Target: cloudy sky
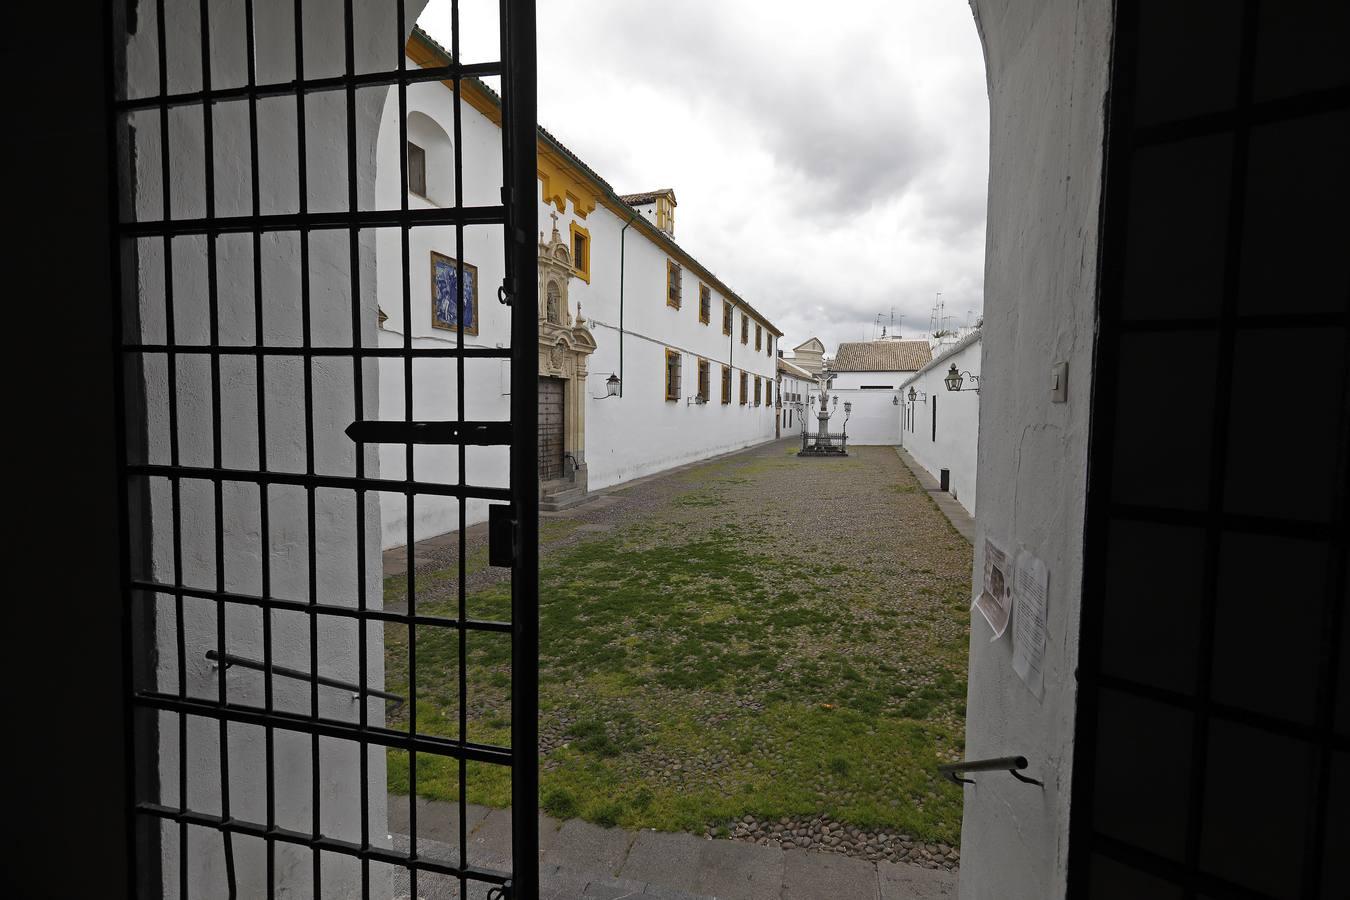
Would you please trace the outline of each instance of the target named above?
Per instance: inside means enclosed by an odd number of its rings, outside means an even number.
[[[874,337],[877,314],[888,323],[892,310],[907,337],[925,329],[938,291],[956,327],[981,315],[989,118],[981,51],[968,0],[680,0],[538,0],[539,121],[622,193],[672,186],[677,194],[676,238],[695,256],[786,332],[786,348],[818,335],[832,354],[839,341]],[[496,58],[495,0],[460,0],[465,61]],[[448,47],[448,0],[433,0],[419,23]]]

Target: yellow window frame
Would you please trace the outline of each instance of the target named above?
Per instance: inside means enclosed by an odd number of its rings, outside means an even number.
[[[677,350],[665,349],[663,379],[665,401],[677,401],[680,396],[680,381],[682,381],[682,369],[679,358],[681,353]],[[677,375],[672,394],[671,362],[673,357],[675,361],[675,368]]]
[[[699,288],[699,321],[706,325],[710,324],[712,296],[711,288],[706,284],[700,281]]]
[[[591,261],[593,246],[589,230],[572,221],[570,227],[572,260],[575,274],[589,285],[591,277]],[[584,239],[585,254],[578,254],[576,240],[579,235]]]
[[[679,310],[682,305],[682,267],[673,260],[667,259],[667,278],[666,305]]]
[[[732,372],[731,367],[727,365],[722,366],[722,383],[721,402],[725,405],[731,404],[732,392],[731,376]]]

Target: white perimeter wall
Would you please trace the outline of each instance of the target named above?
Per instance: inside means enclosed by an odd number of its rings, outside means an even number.
[[[833,375],[833,385],[830,389],[832,413],[835,409],[833,398],[838,397],[837,414],[833,415],[829,426],[832,432],[843,428],[845,402],[852,402],[852,411],[847,424],[849,443],[855,445],[878,445],[893,446],[899,443],[899,407],[894,404],[895,389],[909,373],[891,372],[841,372]],[[888,389],[867,388],[862,390],[863,385],[884,386]],[[812,416],[811,430],[815,431],[815,421]]]
[[[562,238],[570,243],[570,223],[589,229],[591,241],[591,281],[574,278],[568,288],[571,313],[580,310],[598,345],[589,362],[585,453],[591,490],[773,439],[776,430],[773,404],[754,405],[753,377],[770,383],[776,374],[776,339],[765,329],[760,349],[754,350],[754,319],[747,344],[740,343],[740,308],[736,309],[731,337],[721,333],[723,296],[713,289],[710,323],[699,322],[699,278],[689,267],[684,270],[682,308],[666,305],[666,249],[644,236],[635,223],[624,237],[623,360],[620,364],[620,236],[628,219],[601,205],[582,218],[570,202],[556,223]],[[466,228],[464,259],[479,268],[480,334],[466,337],[466,346],[509,347],[509,315],[495,298],[504,273],[499,228]],[[413,346],[454,346],[455,334],[430,327],[430,251],[456,256],[453,228],[425,228],[412,230],[409,259]],[[465,203],[495,204],[500,178],[500,129],[489,120],[464,101],[461,105]],[[413,379],[414,419],[456,419],[459,382],[453,361],[416,362]],[[378,237],[379,305],[389,317],[380,335],[381,346],[402,346],[405,330],[402,297],[401,245],[396,229]],[[466,364],[465,418],[508,419],[509,362],[492,360]],[[391,91],[385,101],[377,152],[376,194],[381,207],[397,207],[400,188],[397,95]],[[453,94],[438,82],[408,87],[408,111],[428,116],[449,136],[453,134]],[[505,449],[469,448],[465,463],[468,481],[479,486],[507,486],[508,457]],[[414,514],[418,540],[458,528],[459,511],[455,501],[418,498]],[[404,418],[404,374],[402,361],[386,360],[380,364],[380,418]],[[458,481],[458,458],[454,448],[418,448],[413,470],[419,480]],[[391,494],[381,497],[382,547],[406,544],[407,512],[404,497]],[[664,400],[665,349],[681,351],[683,387],[679,401]],[[391,445],[379,449],[384,477],[402,478],[406,473],[404,448]],[[700,357],[710,362],[710,397],[707,405],[692,404]],[[732,403],[721,405],[721,364],[733,366]],[[466,525],[486,520],[486,503],[471,500],[465,510]],[[556,208],[541,201],[538,228],[548,238]],[[613,373],[622,376],[622,397],[606,397],[605,380]],[[750,372],[749,403],[739,404],[739,371]],[[425,200],[412,196],[410,206],[427,208]]]
[[[949,393],[944,382],[950,365],[955,363],[960,371],[979,375],[981,371],[982,341],[976,341],[926,371],[906,379],[899,391],[902,400],[901,443],[915,460],[937,478],[942,467],[950,470],[950,492],[969,513],[976,512],[977,454],[979,435],[980,393],[970,390]],[[907,399],[911,386],[918,396],[914,402]],[[933,429],[933,410],[937,409],[937,428]],[[912,411],[910,416],[903,415],[906,408]],[[971,387],[968,379],[963,386]]]
[[[310,541],[306,490],[300,487],[226,482],[218,510],[210,481],[183,477],[176,518],[169,480],[150,478],[151,578],[191,588],[356,607],[361,586],[372,609],[381,606],[378,508],[373,499],[360,507],[351,491],[316,490],[313,497],[316,531]],[[220,466],[259,469],[287,473],[306,472],[305,364],[296,357],[268,356],[259,386],[252,356],[223,356],[220,365]],[[159,802],[222,815],[225,787],[232,818],[266,824],[264,731],[234,724],[227,731],[229,777],[222,786],[219,725],[205,718],[188,717],[185,754],[179,754],[178,721],[165,713],[158,718]],[[172,596],[155,596],[157,657],[153,689],[217,702],[218,672],[204,655],[223,643],[227,653],[262,660],[264,612],[242,604],[227,605],[221,634],[213,600],[185,597],[180,617]],[[307,833],[312,829],[312,784],[317,777],[323,835],[346,842],[361,842],[360,753],[355,745],[329,738],[320,741],[320,773],[312,772],[310,735],[276,729],[274,771],[276,827]],[[179,354],[173,377],[166,355],[147,355],[144,374],[148,463],[212,468],[212,375],[206,356]],[[329,346],[375,345],[374,236],[363,232],[358,243],[359,293],[353,297],[347,232],[314,231],[308,244],[312,343]],[[169,340],[168,288],[172,286],[174,343],[203,344],[210,340],[206,238],[188,235],[172,241],[172,284],[166,284],[166,251],[161,239],[141,240],[136,247],[142,341],[156,343]],[[171,147],[170,205],[174,219],[205,216],[206,151],[200,106],[171,109],[167,136],[160,133],[157,111],[135,114],[135,216],[149,221],[162,217],[161,143]],[[378,404],[378,367],[365,364],[360,392],[351,358],[332,357],[312,364],[313,469],[320,475],[356,475],[358,449],[342,432],[356,416],[358,394],[367,414]],[[347,209],[346,97],[334,92],[306,95],[308,207],[312,213]],[[261,214],[299,211],[297,122],[294,98],[258,101]],[[301,346],[300,238],[295,232],[273,232],[260,239],[264,344]],[[214,106],[213,165],[217,216],[251,215],[248,107],[239,101]],[[221,235],[216,241],[220,343],[254,345],[253,243],[248,235]],[[214,829],[189,828],[188,872],[179,873],[178,826],[165,823],[160,832],[163,895],[177,897],[182,873],[194,898],[226,897],[224,842]],[[199,11],[196,4],[170,3],[166,7],[169,93],[202,90]],[[305,7],[305,77],[326,77],[343,72],[343,7],[337,0],[309,0]],[[256,5],[258,82],[285,82],[296,77],[292,10],[269,4]],[[211,4],[212,88],[247,84],[243,7]],[[326,617],[318,621],[318,675],[358,681],[358,627],[351,618]],[[394,68],[397,55],[378,52],[395,32],[392,7],[355,5],[357,70]],[[374,144],[383,98],[357,92],[356,202],[369,209],[374,193]],[[299,612],[270,612],[272,662],[310,671],[310,617]],[[157,93],[158,60],[153,23],[145,15],[128,44],[128,94],[133,97]],[[233,841],[239,897],[265,897],[266,854],[264,841],[236,834]],[[276,842],[277,896],[313,895],[310,850]],[[385,752],[369,749],[369,839],[377,846],[387,846]],[[356,896],[362,892],[358,860],[329,852],[322,859],[323,896]],[[263,707],[263,675],[236,666],[226,676],[226,702]],[[277,711],[310,716],[310,683],[276,676],[273,697]],[[348,691],[319,688],[319,717],[357,724],[361,708]],[[367,626],[367,684],[383,686],[382,628]],[[355,549],[360,528],[368,535],[362,586]],[[266,446],[258,446],[259,389],[267,417]],[[362,460],[367,476],[379,476],[377,454],[367,450]],[[383,724],[383,701],[369,702],[369,724]],[[372,871],[372,896],[388,896],[383,874]],[[175,649],[181,623],[185,662],[180,670]],[[177,396],[175,430],[168,415],[170,392]],[[410,24],[424,4],[411,0],[406,13]],[[358,304],[359,335],[352,335],[352,303]],[[179,772],[186,772],[186,797],[179,792]],[[308,578],[312,551],[317,577]]]
[[[984,44],[991,101],[991,158],[984,296],[984,352],[978,469],[980,492],[974,572],[981,573],[984,536],[998,538],[1012,551],[1023,545],[1047,563],[1049,586],[1044,698],[1036,699],[1012,670],[1010,640],[990,641],[990,630],[978,613],[972,618],[966,740],[967,758],[1023,754],[1030,762],[1029,773],[1046,781],[1043,789],[1000,775],[975,776],[979,784],[965,787],[960,890],[963,897],[1042,900],[1065,892],[1079,617],[1098,228],[1112,8],[1108,0],[974,0],[973,5]],[[1049,386],[1051,364],[1068,362],[1068,403],[1051,404]]]

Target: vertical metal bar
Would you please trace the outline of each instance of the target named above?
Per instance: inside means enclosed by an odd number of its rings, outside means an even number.
[[[1190,900],[1198,895],[1195,876],[1199,869],[1206,787],[1206,773],[1211,720],[1213,654],[1218,602],[1218,585],[1223,536],[1224,495],[1228,457],[1228,436],[1233,404],[1231,396],[1236,337],[1235,320],[1241,281],[1241,254],[1246,192],[1248,152],[1258,10],[1256,0],[1243,0],[1236,123],[1233,134],[1232,165],[1228,190],[1229,208],[1225,239],[1225,261],[1219,320],[1215,397],[1210,438],[1210,465],[1206,507],[1208,512],[1202,570],[1199,646],[1196,656],[1196,702],[1191,753],[1185,857],[1187,880],[1185,897]]]
[[[264,728],[266,835],[266,879],[268,900],[275,897],[276,840],[270,833],[276,828],[275,775],[275,733],[270,718],[274,710],[274,695],[272,657],[272,609],[261,609],[263,653],[264,709],[266,715]],[[257,102],[256,31],[254,0],[245,0],[246,55],[247,59],[251,210],[255,218],[261,214]],[[266,483],[259,483],[260,596],[271,597],[270,492]],[[266,417],[266,373],[263,353],[255,354],[255,404],[258,420],[257,439],[259,472],[268,471]],[[264,348],[265,322],[263,300],[261,231],[256,228],[251,231],[252,250],[255,347]]]
[[[176,337],[173,278],[173,254],[172,237],[163,234],[166,365],[170,466],[179,466]],[[185,633],[183,620],[185,603],[182,591],[181,500],[180,476],[169,475],[173,582],[175,591],[175,648],[178,677],[177,693],[180,700],[187,698]],[[171,184],[171,159],[168,105],[162,99],[158,106],[160,131],[161,171],[161,219],[167,223],[172,219]],[[165,0],[156,0],[156,30],[158,49],[158,89],[161,98],[168,95]],[[187,725],[185,712],[178,712],[178,806],[183,809],[188,809],[187,768]],[[188,873],[188,825],[179,821],[179,896],[185,900],[190,896]]]
[[[1315,720],[1319,743],[1316,748],[1315,785],[1312,795],[1313,811],[1308,824],[1303,879],[1303,897],[1313,898],[1322,896],[1331,790],[1339,668],[1348,664],[1342,653],[1343,620],[1346,613],[1344,587],[1350,574],[1350,522],[1346,511],[1350,502],[1350,365],[1343,365],[1339,403],[1336,408],[1340,417],[1337,481],[1332,484],[1334,536],[1327,542],[1329,550],[1320,636]],[[1345,327],[1343,337],[1342,358],[1350,361],[1350,327]]]
[[[468,741],[467,634],[464,624],[468,617],[466,591],[466,497],[457,500],[458,512],[457,604],[458,613],[458,733],[461,750]],[[456,213],[463,210],[461,79],[457,69],[452,82],[452,132],[453,171]],[[460,863],[461,869],[467,867],[467,760],[462,754],[457,761],[458,797],[457,808]],[[464,342],[464,260],[463,223],[457,219],[455,226],[457,288],[456,303],[456,346],[462,349]],[[459,0],[451,0],[451,58],[456,65],[461,64]],[[465,421],[465,362],[462,354],[456,357],[457,378],[456,383],[457,421]],[[466,484],[466,464],[467,446],[459,446],[456,451],[459,485]],[[468,898],[467,877],[461,872],[458,880],[460,898]],[[476,306],[474,315],[482,315]]]
[[[137,794],[138,745],[134,696],[137,645],[133,638],[135,593],[131,587],[132,520],[128,472],[128,434],[127,361],[121,352],[126,340],[126,294],[123,289],[123,240],[120,235],[122,190],[122,172],[123,150],[131,145],[116,104],[125,83],[124,7],[108,2],[103,8],[104,100],[106,107],[108,236],[109,272],[111,287],[110,327],[114,409],[115,469],[117,474],[118,550],[118,593],[121,611],[120,634],[123,700],[126,882],[124,889],[127,897],[137,897],[140,880],[140,859],[136,810]],[[137,386],[141,393],[137,404],[144,404],[144,377]],[[137,371],[142,371],[143,355],[135,355]],[[129,182],[134,191],[134,172]],[[152,730],[149,737],[157,737],[157,730]],[[153,595],[147,598],[153,609]]]
[[[302,223],[299,230],[300,248],[299,258],[302,352],[304,365],[303,402],[305,445],[305,474],[311,477],[315,474],[313,403],[313,369],[308,227]],[[307,146],[305,120],[303,12],[303,0],[293,0],[295,53],[298,186],[298,210],[302,217],[308,212]],[[305,485],[306,503],[307,571],[309,610],[309,669],[312,676],[318,675],[318,616],[316,530],[316,488],[311,482]],[[320,737],[316,731],[311,736],[311,775],[312,835],[316,842],[322,832]],[[322,896],[322,852],[316,845],[312,850],[313,895]],[[310,679],[310,717],[316,721],[319,717],[317,680]]]
[[[218,263],[216,232],[208,230],[205,236],[206,243],[211,421],[213,506],[215,584],[217,591],[225,592],[224,518],[223,513],[223,479],[220,473],[223,467],[220,374]],[[211,101],[203,99],[202,106],[205,219],[210,223],[215,219],[214,147],[213,110]],[[223,716],[218,722],[218,743],[221,815],[227,821],[231,818],[228,722]],[[201,77],[203,93],[209,95],[211,88],[210,20],[208,0],[199,0]],[[221,834],[229,895],[236,896],[237,889],[232,832],[222,829]],[[225,640],[226,614],[224,601],[217,599],[215,603],[217,651],[223,661],[227,652]],[[222,707],[228,702],[227,666],[222,661],[217,667],[217,700]]]
[[[370,896],[370,859],[365,853],[370,850],[369,769],[369,745],[364,736],[369,717],[367,640],[368,620],[363,616],[356,618],[358,655],[359,721],[363,737],[358,743],[360,796],[361,888],[363,899]],[[348,230],[353,381],[355,420],[364,420],[364,360],[359,351],[362,347],[362,315],[360,273],[360,229],[353,224]],[[356,94],[354,84],[349,80],[346,89],[346,116],[348,213],[355,213],[359,207],[357,169]],[[356,522],[357,604],[363,614],[367,608],[365,511],[368,492],[359,488],[355,492]],[[350,79],[356,75],[353,0],[344,0],[345,72]],[[365,478],[365,444],[354,444],[355,475],[358,480]]]
[[[538,864],[538,559],[537,400],[538,380],[535,237],[538,214],[537,187],[536,63],[535,0],[501,0],[504,169],[506,189],[504,239],[512,309],[511,417],[513,428],[510,474],[516,522],[516,555],[512,576],[512,830],[514,897],[535,899],[539,891]]]
[[[410,270],[410,233],[406,215],[408,210],[407,59],[406,41],[408,32],[405,0],[396,0],[397,35],[399,142],[400,177],[399,208],[404,215],[400,221],[401,277],[403,332],[403,381],[405,421],[413,421],[413,399],[412,328]],[[405,479],[409,486],[405,498],[407,577],[406,575],[408,659],[408,698],[409,734],[416,735],[417,729],[416,555],[415,495],[411,486],[414,481],[414,446],[410,443],[405,446]],[[410,859],[418,858],[417,799],[417,751],[411,744],[408,749],[409,779],[409,823]],[[409,866],[410,893],[414,897],[418,897],[418,868]]]

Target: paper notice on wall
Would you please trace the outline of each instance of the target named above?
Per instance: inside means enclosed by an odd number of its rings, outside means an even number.
[[[1048,589],[1048,570],[1040,559],[1023,549],[1017,555],[1013,580],[1014,619],[1012,664],[1015,671],[1038,699],[1043,696],[1044,681],[1042,668],[1046,643],[1046,620]]]
[[[1013,576],[1008,555],[991,540],[986,539],[985,544],[983,588],[972,604],[980,612],[993,630],[991,642],[997,640],[1005,633],[1011,617]]]

